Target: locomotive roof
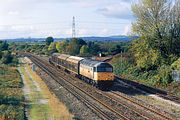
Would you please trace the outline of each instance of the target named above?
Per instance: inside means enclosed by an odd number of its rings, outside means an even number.
[[[71,56],[66,54],[54,53],[53,52],[52,56],[55,56],[59,58],[60,59],[69,61],[75,63],[77,63],[81,60],[85,58],[75,56]]]
[[[52,56],[60,56],[62,54],[58,53],[53,53]]]
[[[57,57],[60,59],[65,60],[69,57],[71,56],[66,54],[61,54]]]
[[[67,58],[67,61],[72,62],[77,64],[79,61],[84,59],[85,58],[75,56],[71,56]]]
[[[90,59],[82,59],[84,60],[80,61],[80,63],[88,66],[93,67],[103,66],[106,67],[104,66],[109,67],[113,67],[108,63],[99,61]]]

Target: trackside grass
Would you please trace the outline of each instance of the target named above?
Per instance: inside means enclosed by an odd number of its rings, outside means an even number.
[[[22,64],[19,69],[23,79],[25,86],[24,84],[24,89],[23,89],[27,103],[27,108],[26,106],[27,112],[27,116],[29,119],[36,120],[44,120],[48,119],[57,120],[69,120],[73,119],[73,116],[68,110],[56,97],[56,96],[51,93],[46,85],[42,79],[33,71],[32,72],[31,66],[27,64]],[[21,61],[25,62],[22,58]]]

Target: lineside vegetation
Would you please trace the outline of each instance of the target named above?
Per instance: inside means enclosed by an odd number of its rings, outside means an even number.
[[[24,113],[24,98],[22,89],[23,85],[19,72],[15,68],[4,66],[0,66],[0,119],[3,120],[21,120],[25,118]]]
[[[118,57],[117,55],[112,62],[115,68],[115,73],[127,79],[135,80],[152,86],[161,87],[165,89],[169,90],[174,93],[180,95],[180,85],[178,82],[174,82],[172,78],[172,70],[180,70],[180,29],[180,1],[178,0],[173,1],[165,0],[141,0],[136,4],[132,5],[132,10],[137,20],[132,24],[132,28],[133,34],[140,36],[139,38],[131,42],[128,52]]]

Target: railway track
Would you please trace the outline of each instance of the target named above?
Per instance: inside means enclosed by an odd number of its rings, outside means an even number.
[[[62,77],[63,75],[59,78],[59,76],[60,72],[57,73],[57,69],[38,58],[34,56],[31,56],[30,58],[37,66],[43,70],[48,74],[71,93],[79,98],[85,104],[89,107],[94,111],[99,114],[100,114],[99,116],[104,119],[112,119],[112,116],[107,114],[108,113],[104,111],[98,107],[87,100],[85,98],[82,94],[89,96],[92,99],[103,106],[103,107],[107,109],[113,113],[116,119],[151,119],[154,117],[150,116],[153,114],[149,114],[141,111],[138,111],[138,109],[134,109],[128,105],[124,104],[119,98],[122,98],[134,104],[136,104],[136,106],[140,106],[145,109],[147,109],[147,106],[146,108],[142,105],[139,103],[134,102],[134,101],[129,98],[125,98],[124,96],[117,95],[116,93],[112,92],[111,95],[103,92],[98,92],[97,91],[93,89],[95,91],[98,93],[92,93],[92,90],[82,89],[83,88],[81,85],[81,83],[79,86],[72,83],[67,80],[67,78]],[[153,110],[148,110],[153,113],[155,119],[157,116],[158,115],[161,119],[165,119],[172,120],[174,119],[170,116],[163,115],[159,114],[156,113],[158,112],[153,112]],[[120,110],[122,111],[123,109],[118,109],[115,105],[119,107],[120,106],[124,106],[121,108],[128,109],[127,112],[125,109],[124,111],[127,116],[123,115],[125,114],[120,113]],[[105,95],[101,96],[102,98],[106,99],[106,100],[99,99],[101,98],[96,95],[94,96],[93,94],[103,94]],[[63,81],[61,80],[61,83],[59,79],[61,79],[63,79]],[[111,101],[109,104],[107,101]],[[127,113],[131,113],[131,116]],[[81,93],[81,94],[78,93],[82,92]],[[70,76],[69,78],[71,78]]]
[[[119,109],[115,106],[119,105],[117,103],[113,104],[113,101],[109,101],[112,103],[108,103],[107,105],[107,101],[105,99],[109,99],[106,97],[105,97],[103,101],[101,98],[103,97],[99,95],[103,95],[100,93],[96,93],[96,98],[92,95],[95,94],[95,93],[91,94],[89,93],[92,93],[94,90],[94,88],[90,90],[91,89],[86,89],[86,91],[83,89],[85,89],[82,85],[81,87],[81,83],[79,86],[77,86],[73,83],[70,84],[73,84],[73,88],[74,86],[79,89],[81,90],[79,91],[83,91],[87,96],[87,94],[96,101],[109,110],[114,114],[116,115],[114,116],[118,119],[134,119],[132,118],[137,119],[135,118],[140,119],[148,119],[147,117],[143,116],[140,115],[142,114],[136,113],[136,114],[125,110],[126,109],[128,109],[124,107],[124,110],[123,109]],[[57,72],[57,70],[53,72],[53,73]],[[131,118],[129,114],[132,113],[131,116]],[[43,62],[41,60],[40,64]],[[121,113],[122,111],[124,114],[124,115]],[[60,74],[58,71],[58,75]],[[67,82],[67,78],[65,78],[66,80]],[[39,62],[40,60],[36,61]],[[128,116],[125,116],[125,115],[129,115]],[[104,101],[105,101],[106,101],[105,103]],[[54,66],[53,67],[54,69]]]
[[[151,118],[155,119],[156,119],[156,117],[154,118],[152,117],[155,115],[161,116],[159,117],[162,119],[174,120],[175,119],[173,114],[171,114],[165,111],[163,111],[153,106],[148,104],[148,106],[145,102],[144,104],[143,101],[138,100],[128,96],[122,93],[118,93],[113,91],[112,90],[110,94],[114,96],[111,97],[116,96],[120,98],[118,99],[122,99],[120,100],[124,99],[124,101],[132,103],[132,106],[135,106],[131,108],[135,110],[136,111],[140,111],[138,110],[142,111],[140,110],[146,111],[146,112],[140,112],[144,115],[146,115],[146,113],[147,112],[151,112],[152,114]],[[138,107],[138,109],[135,108]]]
[[[173,101],[180,104],[180,98],[176,96],[170,95],[166,94],[168,95],[164,95],[162,94],[156,93],[156,95],[167,100]]]
[[[86,100],[84,96],[78,92],[76,91],[80,91],[85,94],[91,98],[92,98],[110,111],[115,114],[116,119],[121,119],[128,120],[128,118],[122,115],[117,111],[113,110],[113,109],[102,102],[98,100],[98,99],[86,92],[80,88],[65,80],[64,80],[60,82],[58,78],[59,78],[58,76],[54,75],[54,73],[50,70],[42,66],[42,62],[41,62],[38,60],[34,58],[31,58],[31,59],[36,65],[47,73],[54,79],[62,86],[68,91],[73,94],[73,95],[77,97],[86,105],[91,109],[97,113],[98,113],[99,117],[105,119],[109,120],[114,119],[111,115],[108,115],[105,111],[98,107],[94,104],[93,104],[87,100]],[[63,79],[62,76],[61,79]]]
[[[118,82],[120,81],[125,83],[136,88],[137,89],[143,91],[147,93],[154,94],[165,99],[178,103],[180,103],[180,98],[177,96],[170,95],[165,91],[155,88],[148,86],[142,84],[137,82],[124,79],[119,78],[121,77],[115,76],[115,80]]]

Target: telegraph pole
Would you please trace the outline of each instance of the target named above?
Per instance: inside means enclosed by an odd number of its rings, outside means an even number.
[[[76,36],[75,23],[75,17],[73,15],[72,28],[72,38],[75,38]]]

